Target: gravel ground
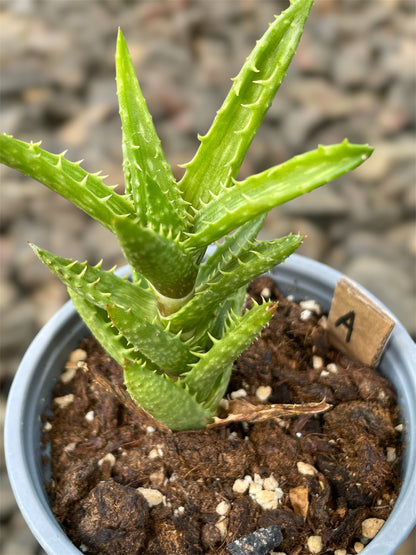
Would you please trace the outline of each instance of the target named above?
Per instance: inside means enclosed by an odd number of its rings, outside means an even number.
[[[356,171],[330,185],[271,212],[262,235],[268,239],[294,231],[309,235],[299,252],[337,268],[375,293],[397,316],[416,338],[415,263],[416,254],[415,79],[415,0],[317,0],[296,56],[241,170],[241,176],[257,172],[321,143],[337,142],[347,137],[353,142],[370,142],[376,149],[371,159]],[[68,148],[68,159],[85,159],[84,168],[109,174],[108,183],[122,183],[121,136],[114,77],[114,55],[117,26],[123,28],[144,93],[168,157],[179,177],[182,171],[175,165],[191,158],[197,146],[196,134],[205,132],[247,54],[273,18],[288,2],[267,0],[0,0],[1,129],[23,139],[43,140],[43,146],[56,153]],[[28,240],[61,255],[96,262],[103,257],[107,266],[123,262],[112,235],[50,191],[10,170],[1,168],[0,305],[2,339],[0,419],[4,419],[5,397],[19,360],[36,332],[67,299],[65,289],[35,258],[27,245]],[[42,552],[26,528],[11,495],[2,458],[0,478],[0,551],[6,555],[32,555]],[[401,555],[413,554],[412,539],[400,550]]]

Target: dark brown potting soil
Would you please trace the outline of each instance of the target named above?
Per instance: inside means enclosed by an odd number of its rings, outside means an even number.
[[[52,449],[52,481],[49,487],[54,513],[75,545],[84,553],[122,555],[228,553],[227,546],[230,542],[258,529],[277,524],[282,527],[283,543],[275,550],[290,555],[329,553],[342,548],[356,554],[375,532],[363,532],[362,522],[377,529],[391,512],[400,487],[401,439],[396,396],[391,384],[374,369],[351,361],[330,346],[325,327],[325,318],[283,298],[269,278],[258,278],[251,287],[250,295],[260,302],[261,295],[279,299],[279,307],[263,334],[236,362],[228,393],[229,398],[243,397],[252,404],[329,402],[333,407],[322,414],[274,418],[256,423],[233,423],[204,430],[173,433],[156,427],[152,420],[119,402],[122,394],[122,370],[92,338],[86,339],[72,359],[54,393],[53,413],[44,424],[44,441],[50,441]],[[119,388],[120,394],[114,395],[113,387]]]

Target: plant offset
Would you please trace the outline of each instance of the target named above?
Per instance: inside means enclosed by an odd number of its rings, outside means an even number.
[[[348,142],[318,148],[241,181],[237,177],[243,159],[253,138],[283,79],[301,36],[313,0],[293,0],[289,8],[276,18],[247,59],[207,134],[201,138],[201,143],[193,160],[186,164],[184,177],[177,183],[167,162],[140,89],[123,34],[119,31],[116,55],[116,77],[122,125],[125,193],[120,195],[97,174],[87,173],[79,164],[40,149],[39,144],[22,142],[2,133],[0,156],[2,162],[39,181],[71,201],[115,234],[131,269],[131,281],[101,268],[63,258],[32,245],[37,255],[65,284],[77,310],[96,338],[113,358],[124,367],[125,386],[133,400],[163,424],[174,430],[201,428],[211,422],[227,389],[234,361],[253,341],[276,311],[276,303],[265,302],[242,314],[247,285],[256,277],[287,258],[302,243],[302,235],[291,235],[271,241],[255,241],[268,210],[318,187],[360,165],[373,151],[368,145],[355,145]],[[207,246],[225,237],[212,254],[205,257]]]

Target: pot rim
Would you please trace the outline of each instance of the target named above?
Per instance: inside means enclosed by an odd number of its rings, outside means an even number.
[[[45,324],[28,348],[20,364],[9,393],[6,410],[4,442],[6,462],[10,483],[20,510],[30,529],[44,549],[51,554],[74,555],[82,553],[72,543],[62,530],[51,511],[41,477],[43,473],[40,461],[34,460],[33,451],[36,447],[33,436],[40,436],[40,416],[39,405],[30,400],[41,394],[43,383],[36,382],[29,372],[30,368],[36,368],[42,363],[46,365],[45,349],[50,347],[57,336],[68,338],[75,347],[87,329],[80,319],[70,300]],[[404,460],[405,469],[401,491],[387,523],[362,553],[366,555],[379,555],[381,551],[386,555],[392,555],[409,534],[416,522],[416,437],[407,430],[406,435],[407,445]],[[272,269],[271,274],[287,292],[298,292],[307,287],[307,298],[313,298],[322,304],[325,310],[329,309],[327,296],[332,296],[337,281],[343,277],[342,273],[321,263],[293,253],[286,262]],[[381,361],[380,368],[394,366],[397,356],[401,357],[401,362],[411,370],[408,377],[395,375],[395,386],[399,393],[399,401],[405,420],[416,426],[416,347],[408,333],[388,308],[364,288],[357,284],[360,289],[395,318],[396,324]],[[40,401],[44,408],[47,403],[47,399],[43,394]],[[121,267],[117,272],[125,275],[127,267]],[[48,379],[49,389],[53,388],[53,380]],[[24,424],[28,419],[29,425]]]

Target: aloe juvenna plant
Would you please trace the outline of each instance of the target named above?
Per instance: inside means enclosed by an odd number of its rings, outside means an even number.
[[[355,145],[348,142],[318,148],[241,181],[236,179],[244,156],[286,72],[301,36],[313,0],[292,0],[290,7],[275,19],[247,59],[207,134],[200,138],[200,146],[180,182],[176,181],[167,162],[140,89],[124,37],[119,30],[116,55],[116,77],[122,126],[125,193],[120,195],[97,174],[88,173],[80,165],[40,148],[39,143],[25,143],[2,133],[0,148],[2,162],[39,181],[71,201],[115,234],[132,271],[131,281],[101,268],[60,257],[33,245],[34,252],[65,284],[76,308],[94,335],[111,356],[124,367],[125,384],[132,399],[162,423],[174,430],[201,428],[211,421],[227,388],[234,360],[253,341],[270,319],[277,305],[265,301],[242,314],[246,288],[250,281],[285,259],[301,244],[302,236],[293,234],[271,241],[255,241],[266,213],[272,208],[324,184],[361,164],[373,151],[368,145]],[[207,246],[225,237],[210,256],[205,257]]]

